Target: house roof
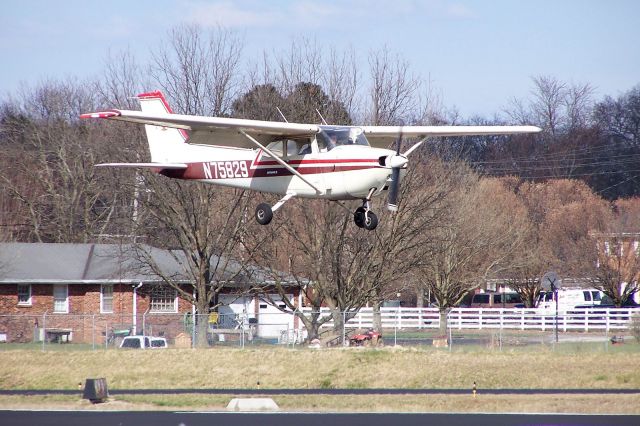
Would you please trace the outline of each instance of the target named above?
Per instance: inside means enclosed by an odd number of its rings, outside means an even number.
[[[185,254],[181,251],[159,249],[148,245],[86,244],[44,243],[17,243],[0,243],[0,284],[32,283],[65,284],[79,284],[125,282],[162,282],[161,274],[170,277],[175,281],[191,282]],[[227,263],[220,278],[236,286],[253,282],[271,282],[270,275],[259,267],[243,265],[237,261],[214,257],[211,262],[213,266],[219,261]],[[156,273],[148,266],[149,262],[158,265],[160,273]],[[152,261],[142,262],[140,253]],[[282,281],[290,281],[282,274]]]

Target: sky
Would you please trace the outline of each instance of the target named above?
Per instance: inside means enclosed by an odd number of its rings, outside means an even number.
[[[265,52],[287,51],[293,41],[302,37],[314,40],[321,46],[356,50],[361,67],[368,67],[367,58],[370,52],[385,49],[407,61],[414,73],[429,81],[446,107],[457,109],[463,117],[481,116],[490,117],[507,107],[510,99],[530,97],[533,76],[551,76],[568,83],[590,83],[595,89],[596,100],[608,95],[616,97],[640,83],[640,0],[308,0],[304,1],[214,0],[111,0],[106,2],[67,0],[61,2],[37,0],[3,0],[0,18],[0,97],[16,92],[22,85],[33,86],[48,79],[99,78],[108,55],[128,49],[143,64],[177,24],[193,24],[214,28],[220,25],[238,32],[244,39],[244,61],[248,63]]]

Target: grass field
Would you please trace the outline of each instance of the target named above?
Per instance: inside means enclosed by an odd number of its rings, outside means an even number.
[[[640,352],[628,349],[602,352],[536,350],[532,352],[476,350],[453,352],[428,348],[340,349],[319,350],[274,348],[246,349],[215,348],[202,350],[176,349],[149,351],[100,351],[44,352],[32,350],[0,350],[0,389],[76,389],[88,377],[106,377],[110,389],[174,388],[257,388],[260,381],[260,388],[459,388],[471,390],[474,380],[478,385],[478,398],[442,395],[430,396],[274,396],[281,408],[302,410],[393,411],[467,411],[640,413],[640,395],[592,395],[534,396],[482,395],[482,390],[493,388],[611,388],[640,389]],[[186,408],[209,409],[224,408],[232,395],[123,395],[101,406],[107,408]],[[0,407],[49,406],[68,408],[89,405],[73,396],[41,397],[0,396]]]

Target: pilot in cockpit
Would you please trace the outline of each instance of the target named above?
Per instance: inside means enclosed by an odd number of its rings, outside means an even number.
[[[327,144],[327,151],[329,151],[336,147],[338,143],[337,135],[336,134],[332,134],[331,136],[330,134],[329,140]]]

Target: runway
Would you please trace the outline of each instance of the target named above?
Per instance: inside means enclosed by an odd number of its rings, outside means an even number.
[[[373,413],[257,413],[202,412],[114,411],[21,411],[6,410],[0,412],[0,424],[16,426],[28,425],[51,426],[87,426],[202,426],[221,425],[244,426],[325,426],[329,425],[336,426],[419,426],[436,425],[459,426],[636,426],[640,423],[640,416],[622,415],[593,415],[527,414],[520,415],[508,414],[469,414]]]

